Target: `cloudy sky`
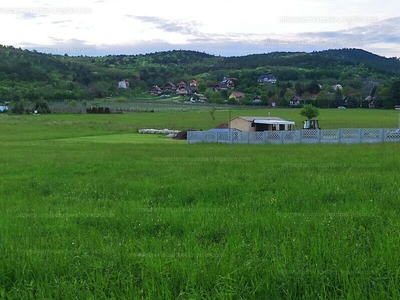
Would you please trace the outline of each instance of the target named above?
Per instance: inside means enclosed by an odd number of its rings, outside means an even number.
[[[36,50],[42,52],[61,54],[99,56],[111,54],[142,54],[160,51],[177,49],[194,50],[222,56],[236,56],[277,51],[314,51],[326,49],[359,48],[387,57],[400,57],[400,0],[387,0],[380,2],[369,0],[284,0],[272,1],[250,0],[243,1],[235,0],[170,1],[152,0],[71,0],[65,1],[51,0],[5,0],[0,3],[0,44]]]

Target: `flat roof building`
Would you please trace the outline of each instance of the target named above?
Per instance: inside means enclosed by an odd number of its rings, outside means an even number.
[[[293,125],[295,125],[295,122],[289,120],[285,120],[278,117],[265,117],[239,116],[234,118],[229,121],[229,129],[236,129],[242,131],[253,132],[258,131],[291,130]]]

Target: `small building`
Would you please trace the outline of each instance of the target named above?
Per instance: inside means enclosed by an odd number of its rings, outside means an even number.
[[[157,95],[162,94],[162,92],[161,88],[156,85],[154,86],[152,86],[149,92],[149,93],[153,95]]]
[[[260,75],[257,80],[259,84],[260,83],[270,83],[275,84],[277,80],[275,76],[271,74],[267,74],[269,75]]]
[[[217,92],[223,90],[227,90],[229,87],[225,84],[218,84],[214,86],[213,89],[216,93]]]
[[[164,90],[167,91],[174,91],[176,90],[176,86],[175,84],[171,82],[167,82],[164,86]]]
[[[183,81],[180,82],[176,84],[176,89],[180,89],[181,88],[186,87],[186,83]]]
[[[193,93],[193,92],[189,87],[183,86],[184,87],[177,88],[176,91],[176,95],[181,96],[185,96],[194,94]]]
[[[302,97],[297,96],[293,96],[290,101],[290,103],[289,103],[291,108],[300,108],[302,106],[302,102],[303,102],[301,98]]]
[[[292,130],[292,126],[294,126],[295,122],[287,120],[282,119],[278,117],[255,117],[243,116],[239,116],[234,118],[229,121],[229,128],[247,132],[264,131],[271,131]]]
[[[199,102],[204,103],[208,101],[207,97],[203,94],[194,93],[194,95],[190,98],[190,102]]]
[[[261,97],[258,95],[256,95],[252,101],[253,104],[261,104],[262,102]]]
[[[197,89],[198,86],[198,82],[197,81],[193,79],[190,83],[189,86],[193,89]]]
[[[9,101],[4,101],[6,102],[1,102],[0,105],[0,112],[8,112],[10,103]]]
[[[245,94],[241,92],[231,92],[233,93],[229,96],[235,98],[236,100],[240,99],[244,99],[245,98]]]
[[[120,88],[125,89],[129,87],[129,81],[125,80],[122,80],[118,82],[118,88]]]
[[[332,85],[332,87],[335,91],[339,89],[340,90],[344,89],[343,88],[342,85],[337,83],[337,84]]]
[[[215,85],[213,89],[216,91],[225,90],[234,88],[235,84],[234,83],[235,78],[230,78],[224,77],[220,83]]]

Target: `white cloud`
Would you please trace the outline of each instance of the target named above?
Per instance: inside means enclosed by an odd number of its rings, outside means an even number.
[[[37,45],[43,48],[90,47],[114,52],[118,49],[132,55],[142,52],[152,52],[157,45],[171,49],[175,47],[228,55],[245,51],[249,54],[258,52],[302,50],[306,51],[333,48],[353,47],[379,51],[380,55],[399,56],[400,42],[396,35],[400,30],[399,18],[400,2],[396,0],[387,0],[381,4],[371,0],[333,1],[307,0],[300,1],[294,0],[267,2],[256,0],[241,1],[237,0],[204,0],[200,2],[146,0],[139,3],[128,0],[70,0],[66,3],[59,2],[33,1],[21,0],[11,6],[2,4],[0,8],[0,27],[10,29],[1,31],[0,44],[19,46]],[[100,50],[95,53],[107,54]],[[146,42],[149,46],[146,51]]]

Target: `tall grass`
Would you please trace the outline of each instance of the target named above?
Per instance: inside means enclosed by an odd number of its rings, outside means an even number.
[[[34,121],[27,116],[19,119],[8,118],[0,124],[13,129],[2,133],[1,155],[0,212],[0,299],[333,299],[399,299],[399,266],[400,224],[398,219],[400,187],[398,180],[398,144],[346,145],[238,145],[167,143],[136,143],[64,140],[60,137],[74,137],[117,132],[129,132],[128,118],[108,123],[103,119],[63,116],[58,120],[66,126],[47,124],[57,120],[49,116],[47,121]]]

